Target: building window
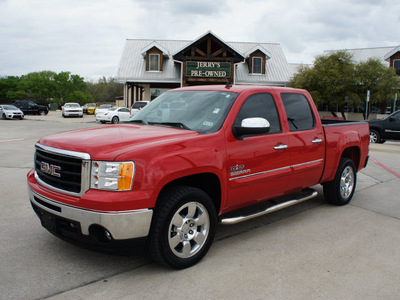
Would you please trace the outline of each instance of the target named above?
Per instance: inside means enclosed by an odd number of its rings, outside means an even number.
[[[393,62],[393,66],[395,70],[397,75],[400,75],[400,60],[394,60]]]
[[[149,57],[149,71],[159,71],[160,69],[160,55],[158,54],[150,54]]]
[[[253,57],[252,60],[252,73],[255,74],[262,74],[262,57]]]

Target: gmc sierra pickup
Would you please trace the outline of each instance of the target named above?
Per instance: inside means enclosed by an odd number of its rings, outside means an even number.
[[[30,201],[43,226],[53,234],[68,241],[97,245],[105,249],[110,245],[145,237],[148,251],[156,262],[178,269],[194,265],[206,254],[212,243],[217,223],[233,224],[281,209],[316,196],[317,192],[309,187],[322,183],[326,201],[336,205],[345,205],[350,201],[355,190],[357,172],[366,166],[368,160],[369,126],[364,122],[347,122],[327,121],[323,124],[308,91],[289,88],[258,86],[197,86],[172,90],[163,94],[149,104],[133,117],[132,123],[60,133],[41,138],[36,145],[34,167],[27,176]]]

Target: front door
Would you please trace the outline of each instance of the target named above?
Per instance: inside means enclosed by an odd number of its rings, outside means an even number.
[[[129,121],[130,117],[130,110],[126,108],[120,108],[118,111],[118,116],[121,122],[122,121]]]
[[[385,133],[386,138],[400,140],[400,112],[398,112],[396,113],[391,115],[390,117],[386,118],[384,127]]]

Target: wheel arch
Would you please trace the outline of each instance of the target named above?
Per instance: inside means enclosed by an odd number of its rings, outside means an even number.
[[[161,190],[157,198],[156,207],[159,203],[160,196],[164,193],[169,189],[175,186],[189,186],[197,188],[205,192],[212,200],[214,204],[217,214],[219,213],[221,205],[221,184],[220,180],[216,174],[212,173],[200,173],[196,174],[190,175],[175,179],[165,185]]]
[[[347,148],[343,151],[343,152],[340,158],[347,158],[351,159],[356,167],[357,170],[361,169],[360,168],[360,148],[355,146]]]

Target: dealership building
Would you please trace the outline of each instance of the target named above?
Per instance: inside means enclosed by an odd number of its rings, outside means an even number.
[[[153,99],[166,90],[183,86],[187,86],[211,84],[225,84],[229,81],[233,84],[240,84],[285,86],[292,76],[298,65],[288,63],[282,50],[280,44],[271,43],[226,42],[210,31],[193,41],[132,39],[127,39],[118,69],[117,76],[118,81],[124,83],[124,105],[130,108],[135,101]]]
[[[122,105],[130,108],[135,101],[146,100],[152,100],[166,90],[183,86],[187,86],[211,84],[225,84],[229,81],[233,84],[268,85],[273,86],[284,86],[290,81],[300,65],[288,63],[280,44],[272,43],[226,42],[210,31],[192,41],[137,39],[127,39],[118,69],[116,79],[124,84],[124,99]],[[343,49],[351,54],[354,62],[358,63],[372,58],[376,58],[389,67],[395,68],[397,74],[400,75],[400,46],[387,47],[352,49]],[[327,55],[340,50],[326,50],[323,54]]]

